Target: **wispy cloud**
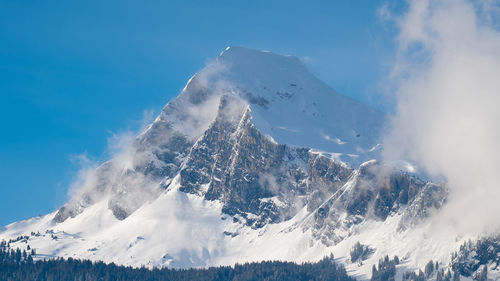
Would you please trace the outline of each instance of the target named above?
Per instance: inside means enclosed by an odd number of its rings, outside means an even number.
[[[407,159],[417,163],[431,175],[445,177],[451,189],[449,201],[442,213],[440,222],[462,233],[487,231],[500,226],[497,215],[500,211],[500,109],[500,34],[496,25],[499,14],[499,3],[490,1],[446,0],[409,0],[407,11],[402,15],[391,15],[388,11],[382,14],[391,16],[399,30],[397,37],[398,51],[391,75],[391,81],[394,85],[397,107],[384,142],[384,158],[389,161]]]
[[[109,160],[103,164],[90,155],[86,152],[79,155],[70,156],[70,159],[78,170],[68,190],[68,194],[72,200],[65,205],[71,209],[76,210],[103,199],[109,194],[113,193],[118,194],[130,194],[124,200],[123,204],[135,207],[134,202],[127,202],[127,198],[136,201],[140,201],[151,195],[156,187],[157,183],[153,183],[147,176],[133,172],[136,166],[150,160],[151,156],[147,153],[137,150],[134,144],[138,132],[130,129],[117,132],[112,132],[107,142],[107,147],[104,153]],[[143,120],[137,123],[143,124],[138,131],[141,132],[146,128],[153,115],[151,110],[146,110],[143,115]]]

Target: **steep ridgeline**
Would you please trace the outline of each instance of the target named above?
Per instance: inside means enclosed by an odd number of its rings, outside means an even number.
[[[0,230],[0,239],[29,234],[29,244],[45,255],[87,258],[130,265],[187,267],[229,264],[242,261],[280,259],[299,261],[318,260],[334,251],[336,256],[344,255],[347,263],[347,250],[351,242],[377,227],[382,240],[409,231],[445,202],[446,190],[443,186],[426,182],[406,172],[387,167],[378,161],[380,146],[378,142],[384,117],[380,112],[336,92],[310,74],[297,58],[235,47],[225,50],[215,61],[193,76],[179,96],[165,106],[160,115],[127,147],[83,178],[78,193],[65,205],[55,212],[46,216],[12,224]],[[385,254],[392,254],[390,249],[373,242],[372,248],[377,248],[373,261]],[[360,268],[360,276],[365,276],[366,268]]]

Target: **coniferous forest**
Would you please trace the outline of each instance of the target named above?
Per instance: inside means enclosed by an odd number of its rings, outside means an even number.
[[[61,258],[42,260],[34,260],[31,252],[9,249],[5,247],[0,247],[0,280],[5,281],[95,281],[119,281],[123,280],[146,281],[170,280],[168,281],[186,280],[309,280],[354,281],[355,279],[348,276],[344,267],[334,262],[333,256],[327,257],[316,263],[297,264],[292,262],[268,261],[253,263],[238,264],[231,266],[212,267],[204,269],[173,269],[165,268],[159,269],[135,268],[85,260],[81,260],[69,258],[65,259]]]

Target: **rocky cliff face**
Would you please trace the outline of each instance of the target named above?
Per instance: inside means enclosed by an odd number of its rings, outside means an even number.
[[[344,164],[311,152],[309,148],[297,148],[277,143],[269,137],[262,134],[251,122],[251,110],[243,101],[224,96],[221,100],[218,116],[215,121],[193,147],[180,173],[182,191],[199,195],[208,200],[219,200],[224,203],[223,211],[237,219],[243,219],[247,225],[258,228],[268,223],[275,223],[292,218],[305,203],[312,207],[328,194],[337,190],[352,171]],[[226,111],[233,111],[234,117]]]

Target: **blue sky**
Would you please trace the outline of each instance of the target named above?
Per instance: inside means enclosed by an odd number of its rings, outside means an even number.
[[[209,60],[215,58],[227,45],[236,45],[294,55],[303,59],[311,71],[341,93],[383,109],[375,97],[379,92],[379,82],[386,73],[394,52],[392,27],[379,21],[377,11],[384,1],[300,1],[30,1],[0,1],[0,130],[0,225],[53,211],[68,199],[67,190],[79,167],[69,160],[83,153],[98,161],[105,161],[107,140],[114,132],[139,129],[145,109],[158,113],[165,104],[179,93],[189,78]]]

